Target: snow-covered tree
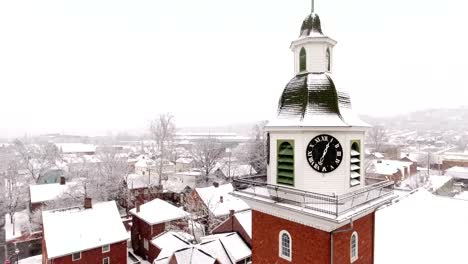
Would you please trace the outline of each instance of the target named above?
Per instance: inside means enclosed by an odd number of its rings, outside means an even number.
[[[150,129],[151,134],[156,143],[156,150],[159,154],[158,164],[156,164],[159,177],[159,184],[160,186],[163,177],[164,169],[164,160],[170,160],[172,153],[173,140],[174,140],[176,128],[175,127],[174,117],[169,113],[164,113],[159,115],[156,119],[151,122]]]
[[[14,146],[15,152],[19,155],[21,162],[21,166],[28,171],[28,173],[32,180],[37,183],[46,171],[56,166],[57,162],[61,159],[61,154],[59,149],[55,145],[51,143],[39,144],[27,144],[17,138],[14,142]]]
[[[105,197],[102,198],[105,200],[115,200],[119,195],[119,191],[121,191],[122,182],[124,181],[129,172],[129,168],[126,155],[116,150],[116,148],[110,147],[103,147],[97,154],[97,158],[99,159],[98,168],[97,167],[100,182],[102,187],[105,191]]]
[[[2,174],[5,179],[0,179],[4,181],[5,185],[5,192],[2,196],[2,207],[6,209],[10,216],[10,222],[13,223],[14,215],[18,208],[24,208],[27,202],[27,185],[24,179],[19,174],[19,170],[20,168],[18,164],[15,160],[9,162],[7,172]]]
[[[267,144],[265,135],[264,131],[264,127],[268,121],[262,121],[258,123],[253,127],[253,141],[249,144],[248,153],[248,159],[249,163],[255,170],[259,174],[266,174],[267,163],[266,159],[267,157],[266,148],[266,144]]]

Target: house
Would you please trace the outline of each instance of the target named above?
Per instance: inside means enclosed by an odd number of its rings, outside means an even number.
[[[133,217],[131,232],[132,247],[135,253],[147,260],[151,262],[157,257],[156,253],[157,251],[154,245],[150,243],[154,238],[165,231],[173,225],[183,228],[186,224],[185,218],[189,216],[189,214],[183,210],[172,205],[165,201],[159,199],[155,199],[140,206],[137,202],[136,208],[129,211]]]
[[[151,239],[151,244],[154,246],[153,249],[156,252],[152,252],[156,257],[153,263],[158,263],[160,264],[164,263],[168,263],[169,259],[175,251],[189,247],[192,245],[191,241],[195,240],[192,236],[186,233],[171,231],[167,231],[157,236],[152,240]]]
[[[445,175],[451,176],[454,178],[464,180],[468,180],[468,167],[463,167],[455,166],[450,168],[445,171]]]
[[[199,217],[203,217],[208,231],[218,225],[230,215],[231,209],[235,212],[250,210],[250,207],[242,200],[231,195],[234,189],[232,184],[219,185],[216,181],[212,186],[200,188],[196,188],[190,195],[190,198],[188,202],[188,206],[191,206]]]
[[[212,230],[212,234],[217,234],[229,232],[236,232],[251,249],[252,243],[252,210],[243,211],[236,213],[232,210],[231,211],[229,217],[224,221]]]
[[[129,237],[122,222],[115,202],[113,201],[92,204],[91,198],[85,198],[84,207],[75,207],[67,209],[54,210],[50,211],[43,211],[42,215],[43,221],[43,242],[42,240],[43,254],[42,263],[46,264],[77,263],[100,263],[104,264],[117,263],[126,263],[127,259],[127,241]]]
[[[159,197],[159,194],[161,190],[161,186],[159,186],[159,176],[156,174],[150,174],[144,175],[133,173],[134,174],[129,174],[123,182],[123,188],[125,188],[129,195],[128,196],[130,200],[123,200],[119,201],[121,206],[125,208],[133,208],[136,201],[149,201]]]
[[[374,178],[379,179],[385,179],[390,180],[396,182],[400,182],[404,180],[418,171],[411,171],[411,167],[413,164],[413,162],[402,161],[396,160],[385,160],[379,159],[377,160],[372,160],[369,167],[366,169],[367,177],[370,179]]]
[[[192,170],[175,173],[169,176],[169,180],[177,181],[182,182],[183,186],[188,186],[193,189],[197,186],[197,183],[201,180],[203,173],[198,169],[190,169]]]
[[[236,178],[244,176],[253,175],[257,173],[253,167],[251,165],[247,164],[238,164],[235,163],[231,164],[225,164],[217,168],[216,169],[213,174],[214,174],[219,177],[222,177],[227,179],[232,178]]]
[[[177,159],[175,164],[176,170],[176,172],[188,171],[193,168],[194,168],[195,164],[195,163],[194,159],[185,157],[180,157],[182,158]]]
[[[61,177],[59,183],[32,185],[29,186],[30,202],[30,211],[41,210],[45,208],[52,209],[63,207],[67,207],[81,203],[84,197],[84,188],[82,182],[78,180],[77,181],[67,182],[65,178]]]
[[[135,166],[135,174],[146,175],[150,174],[154,175],[158,175],[159,171],[159,168],[161,160],[159,159],[155,160],[147,158],[144,158],[137,161],[134,166]],[[168,160],[164,159],[163,162],[163,166],[162,170],[163,174],[173,173],[175,170],[175,164],[171,162]]]
[[[452,167],[468,167],[468,154],[466,153],[465,153],[446,152],[442,158],[442,170],[445,171]]]
[[[94,155],[96,152],[96,146],[91,144],[77,143],[56,143],[57,148],[64,154],[68,154],[87,155]]]

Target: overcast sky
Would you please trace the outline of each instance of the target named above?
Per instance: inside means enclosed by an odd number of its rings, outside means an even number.
[[[109,131],[129,130],[133,132],[147,128],[149,120],[161,112],[173,112],[179,126],[216,125],[267,119],[274,115],[279,97],[284,87],[293,76],[293,56],[289,48],[290,42],[298,37],[302,20],[310,11],[310,0],[195,0],[105,1],[98,0],[62,1],[10,1],[2,0],[0,4],[0,137],[53,132],[88,134],[104,134]],[[467,2],[457,0],[316,0],[316,11],[320,16],[324,33],[338,41],[334,51],[334,79],[339,87],[350,92],[354,109],[361,114],[388,115],[435,107],[452,107],[467,105],[468,33]]]

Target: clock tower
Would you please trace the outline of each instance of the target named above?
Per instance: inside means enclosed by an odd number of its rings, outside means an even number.
[[[365,131],[368,127],[352,110],[349,95],[338,88],[332,78],[333,59],[333,50],[337,42],[323,33],[319,16],[312,11],[303,21],[298,39],[294,40],[290,47],[294,55],[294,69],[295,75],[285,87],[279,101],[276,117],[266,125],[268,157],[267,182],[260,182],[243,179],[236,180],[234,195],[244,199],[252,208],[252,239],[253,263],[373,263],[374,219],[375,209],[393,198],[393,182],[385,181],[367,185],[365,180],[363,147]]]

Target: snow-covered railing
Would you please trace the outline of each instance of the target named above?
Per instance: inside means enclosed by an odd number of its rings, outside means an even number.
[[[393,188],[394,184],[392,181],[384,180],[351,192],[339,195],[329,195],[305,191],[283,186],[275,185],[243,178],[233,180],[235,191],[241,193],[255,197],[273,200],[286,206],[291,205],[298,206],[322,213],[337,217],[350,211],[360,206],[373,201],[393,194]]]

